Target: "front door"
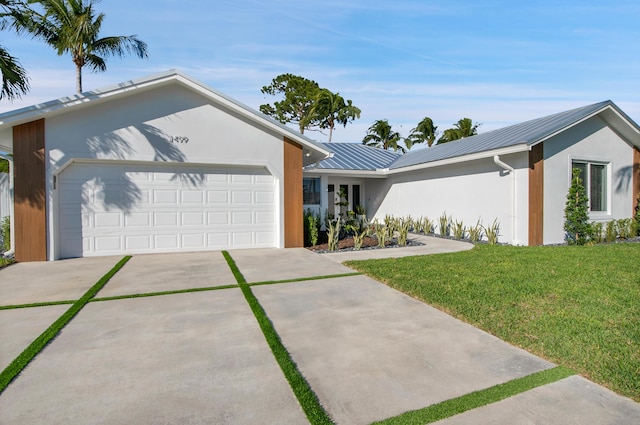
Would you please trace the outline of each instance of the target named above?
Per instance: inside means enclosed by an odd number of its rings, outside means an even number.
[[[354,211],[361,205],[360,194],[360,185],[358,184],[338,183],[340,184],[328,184],[328,212],[335,217],[341,216],[345,219],[349,211]]]

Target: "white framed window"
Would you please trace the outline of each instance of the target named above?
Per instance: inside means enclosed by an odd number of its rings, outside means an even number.
[[[582,181],[589,199],[589,208],[591,212],[606,212],[608,209],[608,196],[609,192],[608,171],[608,163],[588,161],[572,160],[572,169],[580,169],[580,177]]]

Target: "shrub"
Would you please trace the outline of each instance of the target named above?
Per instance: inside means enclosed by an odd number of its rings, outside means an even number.
[[[0,231],[2,238],[2,251],[8,251],[10,248],[11,239],[10,230],[10,216],[5,216],[0,226]]]
[[[445,237],[449,236],[449,225],[450,219],[447,217],[446,212],[439,218],[439,228],[440,236]]]
[[[386,245],[387,237],[388,233],[388,229],[386,225],[383,225],[377,222],[375,222],[373,226],[373,230],[376,237],[378,241],[378,246],[381,247],[385,247]]]
[[[565,217],[564,230],[566,231],[565,240],[571,245],[585,245],[590,231],[590,226],[588,214],[588,198],[586,194],[586,190],[581,178],[579,169],[573,169],[573,178],[567,196],[567,200],[565,206]]]
[[[473,243],[477,243],[482,238],[483,232],[483,227],[480,222],[480,220],[479,219],[475,226],[469,227],[468,232],[470,241]]]
[[[466,234],[466,229],[462,221],[458,221],[456,220],[453,224],[452,229],[453,227],[453,235],[455,239],[464,239]]]
[[[602,222],[592,222],[591,224],[591,228],[590,239],[592,239],[594,243],[602,243],[604,239],[603,236],[604,227],[604,223]]]
[[[354,246],[354,250],[360,250],[362,246],[365,237],[368,236],[369,232],[369,228],[366,227],[362,230],[358,230],[354,231],[353,238]]]
[[[616,225],[618,232],[618,237],[625,239],[629,239],[635,236],[635,232],[634,223],[633,219],[629,218],[627,219],[623,219],[617,220]]]
[[[496,218],[489,227],[484,227],[485,235],[486,233],[488,243],[492,245],[497,243],[498,242],[499,230],[499,224]]]
[[[400,221],[397,227],[398,233],[399,233],[398,240],[398,245],[402,246],[406,246],[407,242],[408,235],[409,229],[412,223],[412,221],[410,217],[406,218],[408,219],[400,219]]]
[[[318,241],[320,226],[320,222],[319,218],[311,209],[307,209],[304,213],[304,224],[305,222],[304,232],[305,246],[312,246],[317,245]]]
[[[327,234],[328,238],[328,247],[329,251],[336,251],[338,247],[339,237],[341,227],[340,218],[339,216],[335,221],[329,221]]]
[[[614,242],[617,238],[618,232],[617,234],[617,229],[616,222],[613,220],[610,221],[606,223],[605,237],[605,241],[608,242]]]
[[[417,227],[416,231],[417,233],[421,232],[425,234],[429,234],[433,232],[433,221],[427,217],[422,217],[416,220]]]
[[[640,235],[640,195],[639,193],[636,204],[634,217],[635,229],[635,235]]]

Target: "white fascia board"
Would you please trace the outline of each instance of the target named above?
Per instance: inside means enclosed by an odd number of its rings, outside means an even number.
[[[330,176],[358,177],[367,178],[386,178],[386,173],[381,172],[381,170],[349,170],[327,169],[318,169],[313,168],[309,169],[304,169],[303,174],[325,175]]]
[[[496,155],[506,155],[520,152],[529,151],[531,148],[525,141],[520,144],[503,148],[480,152],[462,156],[444,159],[442,160],[418,164],[411,166],[394,169],[385,169],[380,171],[386,174],[396,174],[413,171],[430,168],[454,164],[488,158],[492,158]]]

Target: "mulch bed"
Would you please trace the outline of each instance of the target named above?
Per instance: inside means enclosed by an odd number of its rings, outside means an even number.
[[[354,251],[354,243],[352,237],[347,237],[338,241],[338,251],[334,251],[332,252],[346,251]],[[366,236],[361,247],[362,250],[369,249],[384,249],[378,246],[378,238]],[[314,252],[321,253],[327,253],[332,251],[328,251],[328,243],[324,243],[311,246],[306,248]],[[388,240],[384,248],[400,248],[395,238]],[[418,246],[423,244],[414,241],[408,240],[406,246]]]

